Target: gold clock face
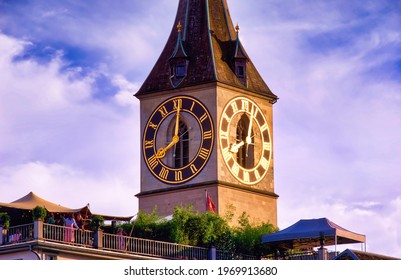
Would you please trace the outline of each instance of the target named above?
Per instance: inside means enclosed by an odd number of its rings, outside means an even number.
[[[161,103],[152,113],[145,127],[143,136],[142,147],[145,163],[152,174],[161,181],[170,184],[180,184],[190,180],[199,174],[206,164],[212,152],[214,137],[213,123],[210,115],[206,107],[198,100],[189,96],[175,96]]]
[[[220,145],[223,158],[226,165],[234,177],[242,183],[249,185],[253,185],[261,181],[268,171],[270,164],[272,147],[269,126],[263,113],[256,103],[249,99],[244,97],[238,97],[231,100],[224,108],[220,122]]]

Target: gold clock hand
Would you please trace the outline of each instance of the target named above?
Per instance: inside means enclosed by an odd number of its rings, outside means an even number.
[[[239,142],[241,143],[234,144],[232,145],[230,151],[233,153],[237,153],[239,149],[239,148],[245,144],[244,141]]]
[[[248,129],[248,133],[246,139],[245,138],[246,142],[246,156],[248,156],[248,148],[251,143],[252,145],[252,139],[251,135],[252,129],[253,119],[254,109],[254,108],[253,105],[250,113],[250,120]]]
[[[179,142],[179,138],[178,134],[179,130],[179,119],[180,115],[181,103],[179,99],[178,102],[176,117],[176,121],[174,135],[171,142],[165,147],[163,148],[159,148],[155,156],[156,159],[160,159],[165,157],[166,156],[166,152],[172,147]]]
[[[181,104],[180,99],[178,102],[176,117],[175,133],[175,134],[173,135],[178,136],[179,128],[179,123]]]
[[[166,156],[166,152],[177,143],[179,142],[179,137],[176,135],[174,135],[171,142],[165,147],[163,148],[159,148],[155,156],[156,159],[160,159],[165,157]]]

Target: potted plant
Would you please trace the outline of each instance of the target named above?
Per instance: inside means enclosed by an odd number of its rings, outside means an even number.
[[[44,220],[47,214],[47,213],[46,209],[40,206],[37,206],[32,210],[33,220]]]
[[[7,229],[9,227],[10,223],[10,217],[7,212],[3,212],[1,213],[0,214],[0,224],[3,228]]]
[[[101,216],[99,216],[95,215],[97,216],[93,216],[91,223],[92,230],[97,230],[104,225],[104,218]]]

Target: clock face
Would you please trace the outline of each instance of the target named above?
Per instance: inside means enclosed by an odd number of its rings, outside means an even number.
[[[189,96],[175,96],[161,103],[152,113],[145,127],[143,137],[142,146],[145,163],[152,174],[158,179],[163,182],[171,184],[180,184],[190,180],[200,173],[207,162],[211,154],[213,146],[214,136],[213,122],[209,113],[205,106],[198,100]]]
[[[226,165],[234,177],[240,182],[248,185],[252,185],[261,181],[267,173],[270,164],[272,147],[269,127],[265,117],[262,111],[254,101],[244,97],[238,97],[231,100],[224,108],[220,122],[220,145],[223,158]]]

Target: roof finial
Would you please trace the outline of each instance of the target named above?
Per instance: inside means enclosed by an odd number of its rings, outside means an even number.
[[[179,20],[177,27],[178,34],[179,32],[180,34],[182,30],[182,26],[180,21]]]
[[[238,23],[237,24],[235,27],[236,32],[238,35],[240,28],[240,27]]]

